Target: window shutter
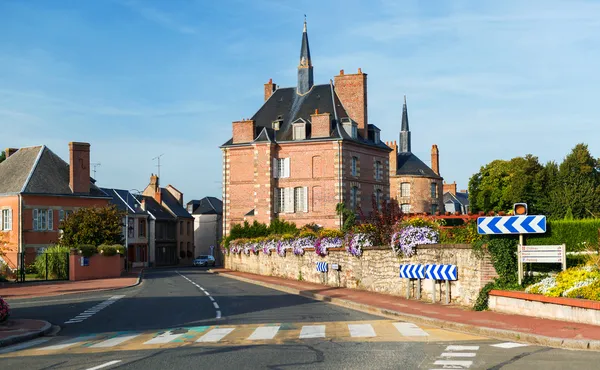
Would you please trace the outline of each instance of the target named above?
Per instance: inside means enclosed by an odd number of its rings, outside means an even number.
[[[4,210],[0,210],[0,231],[3,230],[4,218],[3,220]]]
[[[33,228],[34,230],[38,230],[38,211],[37,209],[33,209]]]
[[[290,176],[290,159],[289,157],[284,159],[284,176],[285,178],[289,178]]]
[[[8,229],[11,230],[12,230],[12,224],[13,220],[12,215],[12,209],[9,209],[8,212]]]
[[[273,161],[273,166],[272,170],[273,174],[273,178],[278,178],[278,160],[275,158],[273,158],[272,163]]]
[[[54,210],[50,209],[48,211],[48,230],[53,230],[53,211]]]
[[[284,203],[285,213],[293,213],[294,211],[294,188],[285,188],[285,201]]]
[[[279,202],[279,190],[278,188],[274,188],[273,195],[273,211],[274,213],[278,213],[279,212],[278,208]]]
[[[304,187],[303,189],[304,195],[303,194],[304,208],[304,212],[308,212],[308,187]]]

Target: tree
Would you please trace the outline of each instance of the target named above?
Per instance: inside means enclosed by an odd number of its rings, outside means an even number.
[[[0,153],[0,163],[1,163],[6,159],[6,155],[4,151],[3,151],[1,152]]]
[[[125,216],[124,212],[120,211],[114,206],[107,206],[105,207],[97,207],[81,208],[69,216],[61,223],[60,228],[63,232],[60,241],[60,245],[66,246],[72,248],[85,244],[90,244],[96,246],[104,244],[110,245],[119,244],[123,244],[122,227],[124,226],[122,221]]]

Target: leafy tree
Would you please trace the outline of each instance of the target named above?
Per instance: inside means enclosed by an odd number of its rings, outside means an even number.
[[[347,207],[345,203],[338,203],[336,206],[336,211],[337,215],[342,216],[342,225],[341,230],[345,232],[351,230],[356,223],[356,216],[355,212]]]
[[[81,208],[69,216],[61,223],[60,228],[63,232],[60,241],[60,245],[66,246],[72,248],[85,244],[97,246],[104,244],[114,245],[123,243],[122,229],[123,225],[122,220],[125,216],[124,212],[120,211],[114,206],[107,206],[105,207],[97,207]]]
[[[1,163],[6,159],[6,155],[4,151],[3,151],[1,152],[0,153],[0,163]]]

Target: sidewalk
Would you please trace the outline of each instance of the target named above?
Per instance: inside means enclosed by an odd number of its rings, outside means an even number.
[[[134,286],[139,284],[141,280],[143,269],[135,269],[118,278],[77,281],[34,282],[28,283],[6,283],[0,286],[0,296],[7,300],[14,299],[21,299],[69,294],[81,293],[93,291],[112,290]]]
[[[51,324],[45,321],[39,320],[19,319],[9,320],[0,324],[0,347],[8,346],[12,344],[29,340],[48,333],[52,328]]]
[[[215,273],[228,277],[282,291],[332,303],[338,305],[359,310],[393,317],[411,322],[435,326],[503,340],[526,342],[531,344],[563,348],[600,350],[600,326],[537,318],[526,316],[505,314],[488,311],[478,312],[462,307],[428,303],[424,301],[410,300],[395,296],[345,288],[339,288],[304,282],[240,272],[219,268],[211,270]]]

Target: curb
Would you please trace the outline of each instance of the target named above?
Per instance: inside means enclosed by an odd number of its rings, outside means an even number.
[[[37,321],[42,321],[45,323],[43,328],[39,330],[23,334],[13,336],[0,340],[0,347],[3,347],[18,343],[24,342],[48,334],[52,329],[52,324],[46,321],[40,320]]]
[[[338,298],[334,298],[320,294],[300,290],[284,286],[254,280],[225,273],[210,271],[212,273],[220,275],[229,278],[305,297],[369,313],[374,313],[388,317],[399,318],[410,322],[438,327],[444,329],[453,330],[471,334],[485,336],[501,340],[507,340],[531,344],[564,349],[587,350],[600,351],[600,341],[596,340],[558,338],[526,333],[510,330],[492,328],[460,323],[417,315],[404,313],[397,311],[391,310]]]

